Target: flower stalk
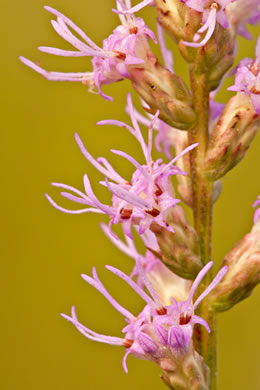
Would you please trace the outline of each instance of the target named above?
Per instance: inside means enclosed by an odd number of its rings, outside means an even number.
[[[197,115],[197,123],[189,133],[189,143],[198,142],[198,147],[190,153],[190,157],[193,197],[193,206],[194,224],[199,240],[202,265],[211,260],[211,254],[212,240],[211,236],[212,230],[212,207],[213,203],[212,198],[212,183],[208,181],[205,175],[204,168],[205,157],[207,152],[209,127],[209,97],[208,78],[206,73],[199,74],[190,66],[190,74],[191,86],[195,111]],[[216,324],[214,314],[211,310],[206,300],[199,309],[200,315],[207,320],[211,329],[211,333],[210,338],[202,329],[198,329],[194,336],[194,340],[197,350],[204,358],[204,360],[210,369],[211,381],[211,389],[216,389],[216,345],[215,341],[216,337]],[[205,279],[204,284],[204,289],[210,282],[213,276],[209,273]]]

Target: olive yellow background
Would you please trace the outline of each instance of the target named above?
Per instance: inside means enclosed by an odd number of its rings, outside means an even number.
[[[49,82],[19,62],[18,56],[23,55],[35,61],[40,60],[42,66],[49,70],[64,71],[79,71],[92,70],[89,59],[57,58],[37,51],[38,44],[64,48],[70,48],[55,32],[50,24],[51,16],[43,8],[44,2],[40,0],[1,2],[1,121],[1,285],[1,363],[0,388],[4,390],[36,390],[163,389],[158,367],[149,362],[128,358],[129,375],[124,374],[121,362],[124,353],[123,349],[96,343],[86,339],[58,314],[62,312],[69,313],[71,305],[75,303],[81,322],[101,333],[119,336],[125,321],[101,295],[81,279],[80,273],[90,273],[92,266],[96,266],[101,278],[114,296],[124,305],[135,313],[142,308],[142,301],[121,281],[104,269],[106,263],[130,272],[133,261],[118,251],[103,234],[98,224],[105,218],[95,215],[65,215],[52,208],[43,195],[48,191],[62,206],[71,206],[69,202],[61,199],[57,190],[49,185],[53,181],[63,182],[83,189],[82,176],[87,171],[96,192],[104,201],[109,201],[109,195],[98,183],[102,178],[81,154],[74,140],[74,132],[79,133],[88,149],[95,156],[106,156],[126,178],[132,173],[132,167],[109,152],[110,148],[121,149],[142,160],[140,148],[134,139],[121,128],[109,126],[98,127],[94,124],[101,119],[129,120],[124,112],[127,91],[132,89],[128,80],[103,89],[114,97],[114,103],[106,102],[102,97],[88,93],[87,88],[80,84]],[[260,310],[260,287],[250,298],[219,317],[219,390],[260,389],[260,334],[259,330]],[[215,207],[214,242],[214,259],[217,269],[224,255],[251,228],[253,213],[252,204],[260,192],[259,170],[260,156],[260,139],[258,135],[242,163],[223,179],[223,192]],[[117,16],[110,12],[115,0],[84,1],[50,0],[49,4],[72,18],[99,45],[118,23]],[[254,55],[254,42],[239,39],[238,58]],[[186,67],[177,55],[176,46],[168,40],[175,54],[175,71],[187,78]],[[141,12],[149,26],[155,27],[155,14],[153,8]],[[224,89],[232,81],[228,79],[218,97],[218,101],[226,101],[231,94]]]

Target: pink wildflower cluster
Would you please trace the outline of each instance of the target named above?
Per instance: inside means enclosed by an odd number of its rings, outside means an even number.
[[[96,91],[107,100],[113,100],[102,91],[102,86],[125,79],[130,79],[134,88],[142,96],[141,103],[145,111],[144,115],[134,107],[130,93],[127,97],[126,111],[130,118],[131,125],[118,120],[101,120],[97,125],[113,125],[125,129],[134,137],[141,149],[144,159],[140,162],[124,151],[111,149],[112,153],[127,160],[135,170],[126,180],[104,157],[93,158],[77,133],[75,139],[83,155],[104,177],[99,183],[108,190],[112,200],[107,204],[101,201],[94,193],[87,173],[83,177],[84,191],[66,184],[54,182],[52,186],[62,189],[60,195],[77,205],[77,209],[68,209],[59,205],[46,193],[47,200],[57,209],[67,214],[95,213],[109,216],[109,223],[100,225],[103,231],[116,247],[133,260],[133,268],[129,276],[112,266],[105,266],[108,270],[126,282],[144,301],[144,309],[138,314],[133,314],[115,300],[100,280],[94,267],[92,276],[82,275],[83,279],[101,293],[126,320],[126,326],[122,329],[123,337],[105,336],[80,324],[73,306],[71,316],[63,314],[87,339],[126,348],[122,366],[127,373],[126,359],[129,354],[158,363],[165,372],[173,370],[176,360],[184,373],[182,365],[185,356],[199,356],[206,371],[208,362],[199,355],[193,346],[193,329],[196,324],[201,325],[210,333],[210,324],[195,312],[201,302],[215,288],[208,301],[211,312],[224,310],[248,295],[260,280],[258,248],[255,244],[259,237],[260,197],[255,201],[253,236],[248,236],[238,247],[243,247],[244,258],[237,259],[237,248],[230,252],[215,278],[207,277],[204,290],[198,287],[213,265],[210,255],[210,236],[212,207],[219,194],[219,179],[242,159],[256,133],[260,111],[260,36],[256,45],[256,59],[244,58],[235,70],[235,84],[228,89],[236,92],[225,108],[214,100],[227,71],[233,62],[236,33],[250,39],[246,24],[256,25],[260,19],[259,0],[172,0],[171,7],[178,9],[176,40],[180,43],[179,48],[190,67],[191,81],[191,91],[181,78],[174,73],[172,52],[166,46],[163,28],[171,32],[167,12],[163,14],[166,19],[157,25],[157,34],[164,68],[149,48],[149,40],[158,43],[155,35],[135,13],[147,6],[156,6],[160,14],[160,0],[144,0],[133,6],[130,0],[116,0],[116,7],[113,11],[119,16],[120,23],[99,47],[77,26],[68,17],[48,6],[44,8],[57,18],[51,22],[56,32],[74,47],[69,50],[40,46],[39,51],[59,56],[70,57],[91,57],[92,71],[76,73],[49,72],[24,57],[20,57],[22,62],[49,80],[60,81],[78,81],[88,86],[90,91]],[[179,196],[193,209],[195,220],[194,229],[190,224],[182,208],[176,205],[180,202],[171,182],[173,176],[177,177]],[[228,40],[217,60],[212,52],[213,45],[204,46],[211,40],[217,40],[219,30]],[[163,152],[169,161],[165,163],[162,158],[153,158],[153,143],[154,129],[157,133],[154,142],[158,152]],[[190,35],[183,32],[189,29],[189,15],[196,19],[196,27]],[[137,233],[140,237],[145,250],[139,251],[134,239]],[[121,225],[123,232],[122,240],[112,229],[113,225]],[[179,388],[179,382],[168,375],[170,388]],[[251,257],[249,273],[243,271],[249,252]],[[207,389],[200,384],[208,382],[207,374],[203,378],[196,388]],[[147,138],[142,134],[141,126],[147,127]],[[170,364],[164,369],[162,361]],[[223,281],[229,267],[230,271]]]
[[[150,294],[148,294],[139,286],[131,278],[121,271],[111,266],[106,266],[107,269],[122,279],[143,299],[146,304],[143,310],[137,315],[132,314],[115,300],[106,289],[98,277],[95,267],[91,277],[87,275],[82,275],[82,278],[104,295],[114,308],[124,316],[127,324],[122,331],[125,335],[124,338],[103,335],[95,332],[81,324],[78,320],[74,307],[72,308],[71,317],[62,313],[62,316],[72,323],[85,337],[91,340],[112,345],[123,346],[126,350],[123,360],[123,367],[126,373],[127,371],[126,359],[129,354],[141,359],[152,360],[159,364],[163,359],[171,357],[173,361],[186,353],[191,345],[192,334],[194,325],[199,324],[205,327],[209,333],[210,329],[206,321],[199,316],[194,314],[194,312],[200,303],[218,284],[223,278],[228,270],[226,266],[221,269],[211,283],[197,299],[193,303],[193,297],[198,286],[203,278],[212,266],[214,262],[209,262],[200,272],[194,282],[190,290],[187,300],[178,302],[174,297],[171,297],[171,304],[167,305],[163,304],[156,290],[152,287],[140,262],[137,261],[139,272],[143,279],[144,284]]]
[[[61,192],[61,195],[79,204],[90,206],[87,208],[76,210],[68,210],[58,206],[47,194],[47,198],[51,203],[55,207],[61,211],[73,214],[88,212],[100,213],[109,215],[110,219],[110,227],[114,224],[122,223],[125,233],[132,238],[131,228],[132,224],[139,225],[139,234],[143,234],[148,229],[152,223],[156,223],[170,231],[172,231],[166,220],[166,211],[180,201],[174,197],[169,180],[172,175],[185,175],[186,173],[178,168],[174,164],[179,158],[197,146],[195,143],[184,150],[167,164],[163,163],[161,159],[152,160],[152,147],[153,129],[154,123],[158,117],[158,112],[154,117],[148,131],[148,143],[145,142],[138,124],[130,95],[128,95],[128,108],[132,123],[132,127],[122,122],[114,120],[107,120],[96,123],[99,125],[111,124],[125,128],[134,136],[139,143],[143,152],[145,160],[145,164],[141,164],[132,157],[126,153],[118,150],[111,150],[111,152],[128,160],[136,169],[130,180],[125,180],[119,175],[105,158],[94,159],[84,146],[78,135],[75,136],[76,141],[87,160],[99,171],[105,176],[105,181],[101,182],[112,194],[112,205],[110,206],[101,203],[94,194],[89,181],[87,174],[84,175],[84,185],[86,194],[70,186],[59,183],[51,183],[56,187],[64,189],[73,193],[65,192]]]
[[[136,66],[144,63],[147,49],[147,41],[150,37],[156,43],[156,39],[154,33],[147,27],[141,18],[137,18],[132,14],[126,16],[120,15],[121,26],[120,24],[108,38],[103,41],[103,48],[99,47],[77,26],[68,18],[58,11],[46,5],[45,9],[56,16],[57,20],[52,20],[52,25],[55,30],[61,37],[72,45],[77,50],[73,51],[41,46],[38,49],[43,52],[59,56],[72,57],[92,57],[93,72],[88,72],[72,73],[52,72],[46,71],[38,65],[23,57],[20,58],[22,62],[49,80],[58,81],[77,81],[81,82],[89,87],[90,91],[97,89],[101,96],[108,100],[112,100],[112,98],[104,94],[100,87],[129,77],[129,67]],[[118,10],[122,10],[123,2],[117,1]],[[72,33],[72,31],[79,35],[81,39]]]

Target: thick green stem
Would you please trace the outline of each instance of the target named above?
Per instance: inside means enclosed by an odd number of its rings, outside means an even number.
[[[193,190],[193,203],[194,225],[198,235],[200,242],[201,260],[204,265],[211,260],[212,201],[212,184],[205,179],[204,170],[204,164],[208,143],[209,98],[208,81],[207,74],[198,74],[191,68],[190,73],[191,85],[194,102],[194,108],[198,118],[195,126],[189,132],[189,144],[198,143],[198,145],[190,154],[191,171]],[[197,350],[203,357],[211,372],[211,381],[210,390],[216,390],[216,326],[214,313],[211,312],[206,299],[203,300],[198,309],[198,314],[207,321],[211,329],[210,336],[205,329],[200,327],[195,334],[195,338],[194,342]],[[208,273],[200,287],[200,291],[204,290],[212,279],[212,274]]]
[[[193,207],[195,228],[199,236],[201,249],[201,259],[204,265],[211,259],[211,234],[212,212],[212,184],[207,181],[204,176],[204,164],[208,143],[208,130],[209,108],[209,96],[207,74],[196,74],[191,69],[191,85],[194,101],[194,106],[198,119],[195,126],[189,131],[189,144],[198,143],[198,146],[190,153],[191,159],[191,171],[193,187]]]

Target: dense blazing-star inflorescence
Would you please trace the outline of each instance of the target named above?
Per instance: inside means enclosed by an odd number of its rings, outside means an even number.
[[[162,379],[172,389],[216,389],[216,330],[214,325],[217,313],[228,309],[251,294],[260,279],[260,197],[252,204],[256,208],[252,230],[225,256],[222,266],[214,278],[212,274],[211,245],[212,209],[221,191],[220,179],[244,157],[255,136],[260,123],[260,37],[256,43],[255,58],[245,58],[231,71],[235,76],[234,84],[227,89],[235,92],[226,105],[215,102],[215,96],[234,61],[238,34],[247,39],[252,39],[247,27],[248,23],[256,27],[260,19],[260,0],[144,0],[133,5],[130,0],[116,0],[113,11],[118,15],[120,23],[104,41],[101,48],[65,15],[50,7],[45,7],[56,19],[51,22],[56,32],[72,45],[72,51],[49,47],[38,47],[42,52],[65,57],[91,57],[92,71],[66,73],[49,71],[21,56],[22,62],[49,80],[58,81],[77,81],[88,87],[89,91],[98,93],[108,101],[113,99],[104,92],[104,86],[128,78],[139,96],[144,112],[135,109],[130,92],[127,97],[126,111],[129,116],[130,124],[115,119],[99,121],[96,125],[115,125],[123,128],[134,137],[143,153],[142,161],[138,161],[124,151],[110,150],[115,154],[127,160],[134,168],[134,173],[126,178],[122,177],[104,157],[93,157],[76,133],[75,138],[81,152],[103,177],[101,183],[111,195],[111,202],[107,205],[97,198],[93,191],[87,173],[83,178],[84,192],[69,185],[55,182],[53,186],[62,189],[61,195],[78,205],[76,209],[66,209],[48,195],[45,196],[55,208],[65,213],[76,214],[89,212],[107,215],[109,223],[101,226],[104,233],[121,251],[134,260],[133,270],[129,276],[112,266],[105,267],[124,281],[144,300],[144,309],[139,313],[132,313],[122,306],[110,294],[99,278],[94,267],[92,276],[82,275],[83,279],[100,292],[125,319],[127,324],[123,329],[123,337],[109,336],[97,333],[79,322],[73,306],[71,316],[61,314],[69,321],[88,339],[125,348],[123,367],[127,373],[126,357],[130,355],[155,362],[162,368]],[[190,87],[174,72],[172,52],[167,48],[164,38],[165,31],[174,40],[189,68],[190,76]],[[149,6],[154,7],[158,20],[157,33],[153,32],[136,13]],[[159,44],[163,60],[162,65],[149,46],[150,41]],[[142,237],[145,250],[140,254],[134,242],[134,230]],[[193,210],[194,226],[187,219],[181,201]],[[165,159],[153,159],[153,139],[156,150],[165,154]],[[124,238],[120,239],[114,231],[114,225],[122,224]],[[172,184],[172,176],[176,176],[177,194]],[[147,127],[148,131],[143,135],[141,126]]]

